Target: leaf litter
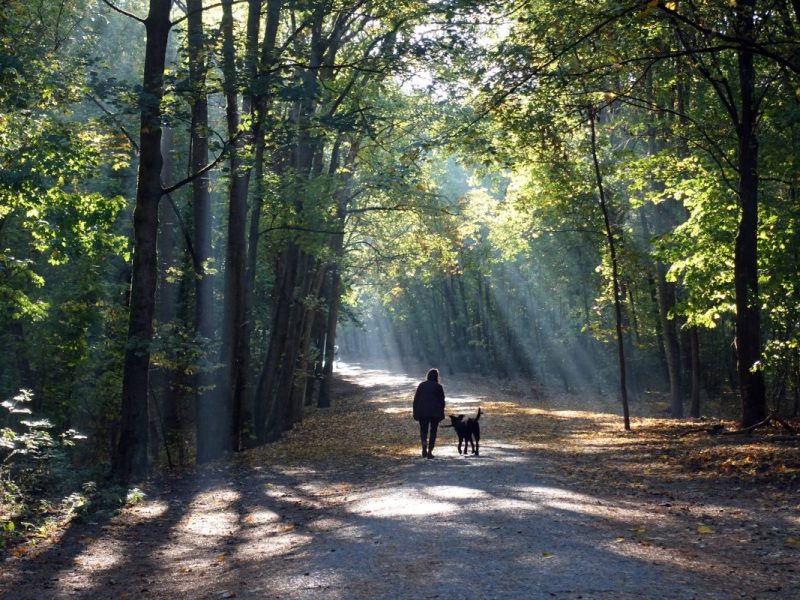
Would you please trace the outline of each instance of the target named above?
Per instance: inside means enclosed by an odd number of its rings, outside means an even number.
[[[420,468],[430,467],[417,455],[418,431],[410,416],[411,386],[363,386],[353,378],[338,378],[334,386],[335,401],[332,409],[309,408],[305,419],[276,442],[174,479],[151,483],[148,499],[91,530],[87,524],[77,524],[39,558],[9,552],[0,589],[15,589],[18,598],[37,597],[44,590],[114,590],[107,597],[202,598],[224,597],[305,598],[303,594],[290,595],[292,580],[283,588],[264,585],[289,565],[319,597],[343,584],[331,570],[317,574],[308,565],[321,544],[332,560],[347,560],[347,543],[368,543],[379,550],[375,564],[407,565],[409,576],[424,578],[427,571],[418,558],[418,542],[368,530],[341,516],[363,501],[403,492]],[[641,416],[633,420],[633,432],[624,432],[613,401],[595,397],[591,411],[585,408],[586,399],[564,394],[541,394],[515,381],[499,386],[475,376],[445,386],[450,398],[448,411],[469,413],[482,406],[483,458],[458,457],[452,431],[440,428],[438,470],[467,465],[478,468],[494,455],[534,457],[536,470],[532,478],[526,463],[504,471],[468,469],[476,484],[513,494],[522,481],[540,480],[554,489],[574,490],[548,501],[592,520],[562,513],[551,519],[551,527],[564,522],[568,537],[592,539],[596,548],[647,563],[697,571],[701,562],[719,585],[734,572],[738,574],[733,597],[755,597],[800,585],[800,505],[799,501],[800,455],[797,441],[777,430],[764,428],[748,436],[684,435],[709,423]],[[536,535],[508,523],[521,517],[511,509],[492,509],[478,527],[500,540],[515,534],[541,565],[575,559],[553,539],[548,547],[536,546]],[[363,583],[356,598],[383,597],[378,582]],[[141,566],[109,568],[115,555],[128,552]],[[148,508],[166,500],[166,515]],[[609,597],[627,598],[626,590],[609,590]],[[506,578],[503,584],[513,591],[516,577]],[[103,557],[106,570],[93,573]],[[736,429],[733,422],[718,422],[727,429]],[[275,590],[275,596],[253,590]],[[70,558],[68,568],[58,557]]]

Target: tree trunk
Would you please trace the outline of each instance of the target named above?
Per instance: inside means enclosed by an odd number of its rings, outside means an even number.
[[[266,356],[256,389],[254,401],[256,439],[261,443],[274,439],[281,430],[277,424],[280,411],[280,406],[277,396],[278,382],[285,357],[285,349],[288,343],[290,318],[296,280],[299,249],[295,244],[291,244],[278,258],[276,269],[277,274],[272,296],[272,303],[270,337]]]
[[[297,308],[302,311],[299,328],[299,343],[297,352],[296,367],[292,380],[292,399],[290,424],[294,425],[302,420],[306,388],[311,367],[309,359],[309,353],[312,330],[319,309],[315,300],[319,298],[321,289],[327,274],[327,265],[315,261],[316,265],[304,291],[303,297],[312,301],[309,305],[302,303]]]
[[[212,257],[211,226],[211,203],[208,172],[192,180],[192,195],[195,272],[195,331],[199,348],[203,355],[194,378],[195,395],[197,462],[202,463],[212,459],[220,453],[214,448],[221,434],[215,401],[214,387],[215,379],[212,369],[213,360],[209,345],[214,337],[213,312],[213,280],[208,271]],[[191,152],[190,163],[192,173],[198,173],[208,162],[208,110],[206,80],[206,51],[202,14],[202,0],[187,0],[188,18],[188,37],[189,77],[192,94]]]
[[[618,359],[620,382],[620,392],[623,409],[624,429],[630,431],[630,421],[627,390],[623,329],[622,324],[622,315],[621,298],[615,238],[612,229],[603,184],[603,180],[598,159],[595,122],[596,113],[594,107],[588,107],[591,133],[591,148],[595,174],[601,210],[603,215],[604,225],[612,268],[612,280],[615,314],[615,323],[618,351]]]
[[[157,292],[157,319],[160,336],[164,339],[175,319],[177,295],[177,287],[169,270],[175,266],[176,226],[176,219],[171,202],[160,202],[159,209],[158,253],[159,277]],[[165,366],[170,363],[169,344],[165,344],[162,351],[165,364],[151,371],[151,390],[153,394],[152,400],[156,409],[151,416],[151,458],[158,459],[159,441],[167,446],[169,437],[166,427],[167,423],[177,424],[176,397],[173,388],[173,370]],[[174,163],[172,159],[173,133],[169,126],[162,126],[161,152],[163,161],[161,179],[163,187],[169,186],[174,180]]]
[[[738,162],[740,218],[735,244],[734,277],[735,282],[737,367],[742,409],[742,427],[747,427],[761,421],[766,417],[767,411],[763,373],[761,362],[761,345],[757,242],[758,222],[758,192],[759,184],[758,165],[757,112],[755,93],[755,72],[753,51],[743,45],[737,51],[740,92],[741,117],[738,126]],[[736,6],[736,18],[738,33],[743,39],[753,39],[756,0],[741,0]]]
[[[345,174],[337,192],[337,213],[336,226],[341,229],[341,233],[334,234],[331,238],[331,249],[333,260],[330,266],[330,287],[328,297],[328,309],[326,319],[326,327],[323,371],[319,389],[317,405],[322,408],[330,407],[331,403],[330,394],[330,386],[335,358],[336,333],[341,295],[341,269],[344,256],[344,231],[346,211],[351,199],[351,184],[360,145],[359,141],[352,141],[346,162]],[[341,139],[334,146],[331,159],[330,174],[335,177],[338,169],[339,156],[341,145]]]
[[[261,50],[261,57],[251,80],[254,116],[252,136],[254,151],[253,179],[244,287],[242,291],[243,301],[241,352],[242,362],[249,367],[242,372],[245,411],[249,411],[253,416],[255,430],[258,411],[255,402],[255,386],[253,380],[252,355],[252,337],[254,313],[254,300],[258,251],[260,236],[260,223],[264,194],[263,179],[264,175],[265,123],[270,104],[269,88],[271,79],[270,73],[275,61],[275,47],[282,0],[268,0],[265,34]],[[248,44],[252,43],[249,37]]]
[[[241,145],[238,140],[240,121],[238,100],[236,58],[233,27],[232,0],[223,0],[222,32],[223,36],[223,86],[226,103],[226,117],[229,140],[229,162],[230,168],[228,226],[224,281],[224,303],[220,360],[222,367],[220,376],[218,414],[227,430],[223,432],[217,452],[228,450],[237,451],[241,449],[243,386],[242,372],[248,367],[242,364],[243,294],[246,247],[245,240],[247,212],[247,174],[241,158]]]
[[[700,372],[701,368],[700,359],[699,338],[698,327],[692,326],[689,330],[689,339],[691,363],[691,400],[690,417],[695,418],[700,418],[700,387],[701,383]]]
[[[171,24],[170,15],[172,0],[150,0],[148,16],[145,21],[146,35],[140,123],[140,153],[134,214],[134,247],[127,342],[124,355],[120,433],[119,443],[112,462],[112,472],[119,479],[125,481],[145,476],[148,469],[148,405],[150,345],[152,339],[157,269],[156,249],[158,226],[158,207],[162,192],[160,181],[162,163],[161,150],[161,105],[166,53]]]
[[[667,281],[666,276],[667,268],[661,261],[657,261],[656,268],[657,290],[660,322],[663,334],[663,338],[670,390],[670,417],[675,418],[683,418],[683,393],[681,383],[681,371],[677,321],[669,315],[670,310],[675,306],[676,300],[675,284]]]

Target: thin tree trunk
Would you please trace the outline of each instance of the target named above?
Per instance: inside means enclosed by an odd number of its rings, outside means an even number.
[[[169,202],[160,202],[159,209],[158,252],[159,274],[157,293],[157,319],[159,330],[166,333],[175,320],[177,295],[177,285],[171,279],[170,269],[174,267],[175,260],[176,232],[176,221],[173,208]],[[151,372],[151,389],[154,393],[152,399],[153,403],[159,403],[151,417],[151,457],[157,460],[160,442],[167,446],[169,437],[166,427],[167,423],[177,424],[176,398],[173,388],[173,370],[163,365]],[[162,131],[161,149],[163,162],[161,179],[163,186],[168,187],[174,180],[174,161],[172,160],[173,132],[169,126],[163,126]],[[169,364],[169,345],[165,345],[163,352],[165,363]]]
[[[242,371],[248,367],[241,362],[241,340],[243,325],[243,292],[246,249],[245,242],[247,211],[247,174],[241,158],[241,145],[238,140],[240,123],[238,97],[236,60],[232,8],[233,0],[223,0],[222,32],[223,36],[223,86],[226,103],[226,115],[228,134],[230,140],[229,153],[230,170],[228,224],[224,281],[224,305],[222,331],[221,362],[219,417],[227,429],[221,437],[218,452],[229,450],[237,451],[241,449],[243,386]]]
[[[700,418],[700,390],[701,380],[700,375],[701,367],[700,360],[699,337],[698,329],[695,325],[688,330],[689,338],[691,365],[691,401],[690,416],[696,418]]]
[[[675,305],[676,301],[675,284],[666,281],[666,266],[660,261],[656,262],[656,273],[659,313],[664,344],[665,355],[670,387],[670,414],[672,418],[683,418],[683,393],[681,383],[680,356],[677,324],[674,318],[670,317],[669,312]]]
[[[211,228],[211,203],[208,172],[192,180],[192,193],[193,226],[195,259],[195,306],[194,323],[199,349],[203,354],[194,379],[195,394],[197,461],[201,463],[212,459],[219,454],[214,448],[221,434],[215,403],[214,387],[215,379],[211,366],[213,362],[209,346],[214,337],[213,314],[213,280],[208,270],[212,255]],[[206,80],[206,52],[202,14],[202,0],[187,0],[188,24],[189,79],[192,93],[191,154],[190,161],[191,173],[199,172],[208,162],[208,110]]]
[[[627,390],[625,357],[622,321],[622,310],[617,257],[615,240],[611,225],[603,184],[603,180],[597,152],[597,146],[595,120],[596,115],[594,107],[588,107],[591,135],[591,148],[595,174],[601,210],[603,215],[604,224],[612,269],[612,280],[615,314],[615,323],[618,351],[618,358],[620,381],[620,392],[623,409],[624,429],[630,431],[630,421]]]
[[[319,389],[317,405],[322,408],[331,406],[330,387],[335,357],[336,334],[339,308],[341,299],[341,268],[344,255],[344,231],[346,211],[351,199],[351,192],[350,188],[360,145],[359,141],[354,141],[351,145],[346,162],[345,176],[337,192],[337,214],[336,225],[342,230],[332,236],[331,245],[333,260],[330,266],[330,284],[326,322],[325,348],[324,352],[326,359],[323,365],[322,377]],[[330,174],[335,176],[338,169],[338,159],[341,145],[340,140],[334,146],[331,159]]]
[[[122,400],[119,443],[112,462],[112,471],[117,478],[124,481],[145,476],[148,469],[148,405],[150,345],[152,339],[157,267],[156,249],[158,226],[158,207],[162,192],[160,180],[162,161],[160,145],[161,141],[161,105],[166,53],[171,24],[170,15],[172,0],[150,0],[148,16],[145,21],[146,36],[139,139],[140,151],[134,219],[134,245],[128,330],[123,369]]]

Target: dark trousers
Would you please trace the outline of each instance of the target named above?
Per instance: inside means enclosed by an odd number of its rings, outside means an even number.
[[[439,419],[421,417],[419,419],[420,433],[422,448],[432,452],[436,439],[439,422]],[[430,430],[430,437],[429,434],[429,428]]]

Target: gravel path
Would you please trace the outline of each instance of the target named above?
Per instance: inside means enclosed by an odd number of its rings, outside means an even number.
[[[449,429],[441,430],[436,460],[407,456],[337,457],[335,440],[329,440],[328,458],[289,466],[227,464],[155,486],[146,500],[118,515],[107,515],[71,528],[60,542],[34,558],[7,560],[0,583],[7,599],[115,598],[226,598],[308,600],[464,598],[495,599],[585,599],[798,598],[778,589],[746,594],[736,580],[749,575],[741,566],[721,563],[702,549],[634,542],[625,531],[638,526],[657,527],[664,518],[636,500],[588,493],[533,451],[524,450],[493,434],[491,412],[483,418],[484,440],[481,457],[459,457]],[[372,390],[363,397],[369,410],[385,412],[390,427],[406,412],[415,381],[400,375],[347,367],[343,375]],[[471,412],[481,398],[448,387],[448,402]]]

